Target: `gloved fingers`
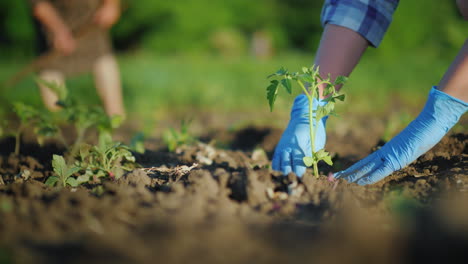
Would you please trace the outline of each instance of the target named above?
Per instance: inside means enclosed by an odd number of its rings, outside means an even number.
[[[334,174],[334,178],[338,179],[341,178],[346,177],[351,174],[357,171],[366,164],[370,162],[370,161],[374,159],[374,153],[357,162],[348,168],[342,171],[340,171]]]
[[[299,177],[301,177],[305,174],[306,170],[306,167],[304,166],[294,166],[293,169],[294,173]]]
[[[359,168],[351,173],[350,173],[345,177],[343,178],[350,182],[354,182],[361,178],[365,175],[372,171],[382,163],[378,155],[372,155],[372,159],[370,159],[367,163],[363,163],[360,168]]]
[[[289,174],[292,170],[292,159],[291,150],[292,149],[288,148],[280,152],[280,169],[283,173],[285,175]]]
[[[301,177],[306,171],[306,167],[303,161],[304,154],[301,150],[297,149],[296,149],[292,151],[292,159],[293,157],[292,163],[293,167],[293,171],[297,176]]]
[[[363,185],[372,184],[379,181],[389,175],[394,171],[386,162],[382,162],[380,166],[366,175],[359,179],[357,182],[359,185]]]
[[[353,182],[365,175],[371,171],[377,166],[379,165],[381,161],[377,152],[374,152],[374,153],[365,158],[344,171],[339,173],[338,174],[336,178],[343,178],[350,182]]]

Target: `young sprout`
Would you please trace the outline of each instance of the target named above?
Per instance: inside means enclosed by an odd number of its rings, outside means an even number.
[[[63,156],[53,154],[52,164],[54,172],[54,175],[49,177],[46,181],[45,184],[52,186],[58,185],[64,187],[69,186],[74,187],[78,187],[79,183],[73,175],[81,169],[79,167],[67,165]]]
[[[166,145],[167,145],[168,149],[170,152],[174,152],[177,148],[183,145],[188,145],[193,143],[196,142],[196,138],[190,133],[190,131],[189,127],[192,121],[191,119],[183,119],[181,122],[180,129],[178,130],[174,128],[170,128],[164,132],[163,136],[163,140]]]
[[[21,103],[14,104],[14,108],[21,122],[16,134],[16,142],[15,153],[19,153],[20,137],[26,126],[30,126],[38,137],[38,143],[43,142],[45,138],[55,137],[61,140],[66,149],[65,156],[53,155],[52,165],[55,173],[46,180],[46,184],[53,186],[59,185],[64,187],[69,186],[75,187],[84,183],[97,183],[100,177],[117,179],[123,175],[125,171],[130,171],[137,166],[135,159],[129,148],[121,143],[113,141],[112,132],[124,122],[121,116],[108,117],[101,107],[93,107],[80,104],[68,94],[67,88],[62,84],[36,79],[37,82],[48,87],[57,94],[58,100],[56,104],[60,106],[61,110],[55,113],[39,110]],[[86,134],[90,130],[95,128],[99,131],[99,142],[95,147],[84,143]],[[75,129],[76,139],[70,144],[66,143],[64,135],[63,124],[71,125]],[[139,147],[145,149],[141,141]]]
[[[41,145],[43,144],[46,138],[51,138],[55,137],[63,142],[64,142],[64,138],[59,134],[59,130],[58,126],[54,122],[53,117],[49,112],[45,111],[41,111],[31,106],[18,102],[13,103],[13,109],[19,118],[20,123],[17,129],[13,133],[15,137],[15,149],[14,153],[19,156],[20,150],[20,141],[22,133],[24,132],[26,128],[32,128],[32,131],[36,134],[38,143]]]
[[[100,134],[112,134],[113,130],[121,125],[123,121],[123,117],[116,115],[117,116],[108,117],[101,106],[91,106],[80,104],[73,97],[69,95],[67,87],[65,85],[40,79],[36,79],[36,82],[51,89],[58,97],[56,104],[60,106],[62,110],[57,113],[58,117],[57,122],[72,124],[75,130],[76,137],[72,143],[68,144],[63,140],[65,146],[68,150],[67,161],[70,162],[78,152],[85,139],[86,133],[93,128],[97,128]]]
[[[315,151],[315,142],[316,130],[313,124],[317,124],[323,117],[330,115],[336,115],[334,111],[336,101],[344,101],[345,95],[337,92],[336,87],[345,83],[347,78],[343,76],[338,76],[333,82],[329,74],[327,78],[320,76],[318,66],[313,65],[311,68],[303,67],[301,72],[290,73],[283,67],[276,72],[268,76],[268,78],[277,78],[270,81],[270,84],[267,88],[267,98],[269,102],[270,109],[272,112],[275,101],[277,97],[280,84],[290,95],[292,92],[292,81],[296,82],[306,96],[309,102],[309,107],[307,116],[309,121],[311,144],[311,151],[310,156],[305,156],[302,160],[307,167],[313,167],[317,179],[319,175],[317,163],[322,160],[330,165],[333,165],[330,154],[323,149]],[[317,104],[321,97],[323,102],[327,103],[323,105]],[[320,96],[320,87],[324,87],[323,89],[322,96]]]

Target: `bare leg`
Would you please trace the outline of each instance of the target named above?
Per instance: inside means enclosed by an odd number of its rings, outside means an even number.
[[[41,96],[46,107],[51,111],[57,111],[61,108],[56,104],[58,100],[58,96],[49,88],[43,85],[39,85]],[[39,74],[39,78],[49,82],[55,82],[59,84],[64,84],[64,80],[65,80],[64,76],[61,72],[53,70],[44,70]]]
[[[114,56],[110,54],[102,56],[98,59],[94,67],[94,75],[96,88],[99,95],[104,105],[105,111],[109,116],[118,115],[124,116],[125,112],[123,104],[121,84],[120,78],[120,74],[117,62]]]
[[[452,63],[440,82],[438,86],[440,90],[450,95],[463,101],[468,102],[468,41],[467,39],[455,59]]]
[[[354,31],[347,28],[331,24],[327,24],[322,35],[318,50],[317,51],[314,64],[320,66],[320,75],[324,77],[331,73],[332,81],[339,75],[345,76],[349,76],[349,75],[357,64],[369,44],[367,40],[359,34]],[[322,91],[320,91],[320,95],[322,95]]]

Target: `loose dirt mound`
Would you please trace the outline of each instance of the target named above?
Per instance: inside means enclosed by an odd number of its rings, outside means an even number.
[[[22,263],[293,263],[318,261],[322,263],[346,262],[383,263],[447,261],[447,255],[468,258],[468,135],[459,134],[444,138],[440,144],[406,168],[374,185],[363,187],[343,181],[329,182],[325,176],[316,179],[309,173],[300,179],[291,174],[284,176],[270,169],[267,155],[259,149],[252,152],[221,150],[206,144],[181,148],[175,153],[149,151],[138,159],[146,168],[136,170],[117,181],[109,181],[100,186],[87,186],[74,189],[55,189],[45,186],[42,182],[50,173],[50,166],[37,162],[38,157],[24,157],[2,156],[0,173],[7,184],[0,187],[0,261]],[[357,161],[338,157],[335,163],[341,166]],[[338,168],[322,168],[326,171]],[[23,174],[26,169],[30,171],[28,175]]]

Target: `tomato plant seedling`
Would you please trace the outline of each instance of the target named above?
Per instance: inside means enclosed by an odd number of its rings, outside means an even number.
[[[65,152],[66,160],[61,156],[54,157],[52,164],[54,168],[55,175],[48,178],[46,183],[53,186],[59,183],[64,186],[69,185],[74,187],[87,182],[91,182],[96,183],[102,177],[117,179],[126,171],[131,170],[137,166],[135,159],[129,148],[121,143],[112,140],[112,131],[122,123],[123,118],[119,116],[108,117],[101,107],[91,107],[79,104],[76,100],[68,95],[68,91],[64,85],[53,82],[37,79],[37,82],[46,86],[56,93],[58,98],[57,105],[61,106],[61,110],[55,113],[47,112],[43,114],[31,107],[26,106],[22,104],[17,104],[16,111],[22,122],[19,131],[21,131],[24,125],[33,125],[38,136],[50,137],[59,135],[67,151]],[[73,142],[69,145],[64,139],[63,134],[60,124],[70,124],[74,127],[77,136]],[[84,143],[86,132],[95,127],[99,133],[99,143],[95,147]],[[74,168],[69,168],[68,164],[74,164]],[[77,177],[72,177],[71,174],[77,174]]]
[[[27,127],[31,127],[36,135],[38,143],[41,145],[44,143],[45,138],[55,137],[65,144],[65,141],[63,137],[60,133],[58,126],[54,121],[54,119],[50,112],[42,111],[38,110],[33,107],[18,102],[13,104],[13,108],[20,120],[20,124],[16,130],[11,133],[15,136],[15,149],[14,153],[19,156],[20,148],[20,142],[21,136],[24,131]]]
[[[85,172],[83,176],[86,182],[91,180],[95,182],[102,177],[108,177],[112,179],[119,179],[124,173],[124,171],[130,171],[136,167],[135,158],[128,147],[119,142],[114,142],[109,134],[100,134],[99,139],[99,143],[95,146],[91,146],[86,144],[82,144],[75,164]]]
[[[123,120],[121,116],[115,115],[117,116],[108,117],[103,110],[102,107],[96,106],[87,106],[78,103],[73,97],[69,96],[67,87],[63,84],[60,84],[56,82],[51,82],[40,79],[35,79],[38,83],[47,87],[53,91],[58,97],[57,105],[61,106],[62,110],[57,113],[59,122],[62,122],[72,124],[76,132],[76,137],[74,141],[71,145],[65,145],[69,151],[69,157],[73,158],[75,156],[84,140],[86,132],[91,128],[96,127],[100,134],[106,133],[107,134],[111,134],[114,129],[120,126]]]
[[[196,141],[195,137],[190,134],[189,128],[191,121],[190,119],[183,119],[180,126],[180,130],[176,130],[175,128],[171,128],[164,133],[163,136],[163,140],[166,145],[167,145],[168,149],[170,152],[174,152],[177,148],[183,145],[186,145],[191,144]]]
[[[54,171],[54,175],[49,177],[46,181],[45,184],[52,186],[54,186],[58,184],[65,188],[68,185],[72,187],[76,187],[80,184],[77,179],[71,176],[80,170],[81,168],[67,165],[63,157],[59,155],[53,155],[52,165]]]
[[[311,145],[311,151],[310,156],[305,156],[302,160],[307,167],[313,167],[315,176],[318,178],[318,162],[322,160],[328,164],[333,165],[330,154],[323,149],[315,151],[315,140],[316,130],[315,126],[323,117],[330,115],[335,115],[334,109],[336,101],[344,101],[346,95],[338,93],[336,87],[345,83],[347,78],[343,76],[339,76],[332,82],[330,74],[326,79],[319,75],[319,66],[313,65],[311,68],[303,67],[301,72],[290,73],[283,67],[276,72],[267,77],[276,79],[270,81],[270,84],[267,88],[267,97],[271,112],[276,100],[280,86],[284,87],[286,91],[290,94],[292,93],[292,81],[296,82],[308,99],[309,105],[307,116],[309,121]],[[322,105],[317,103],[320,99],[320,87],[324,87],[322,94],[322,101],[326,103]]]

